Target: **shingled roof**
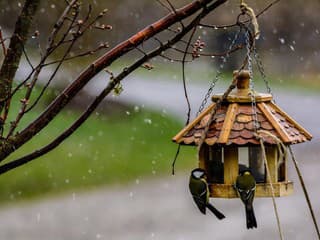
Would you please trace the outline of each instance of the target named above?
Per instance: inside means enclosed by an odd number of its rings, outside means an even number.
[[[304,142],[312,138],[311,134],[307,131],[275,104],[272,100],[272,95],[268,94],[255,94],[256,107],[254,112],[252,107],[249,86],[249,74],[245,71],[238,75],[238,88],[231,94],[228,97],[217,110],[213,118],[212,124],[210,126],[205,139],[205,143],[209,145],[220,144],[224,144],[228,145],[233,144],[237,145],[260,144],[254,135],[255,131],[254,124],[256,120],[257,130],[265,130],[263,132],[268,132],[280,139],[284,144],[292,144]],[[173,138],[174,142],[187,145],[198,145],[202,134],[209,120],[211,111],[215,106],[216,102],[222,95],[216,95],[212,97],[213,103],[188,125]],[[264,139],[267,144],[276,144],[276,140],[265,133]]]

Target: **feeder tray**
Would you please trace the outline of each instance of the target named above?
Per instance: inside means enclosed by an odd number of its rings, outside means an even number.
[[[243,71],[239,72],[235,71],[234,76],[237,80],[237,87],[222,103],[220,107],[216,110],[203,143],[199,152],[199,167],[204,168],[207,174],[211,197],[226,198],[233,198],[238,197],[236,192],[233,186],[239,173],[242,168],[250,168],[257,183],[255,197],[272,197],[270,182],[271,180],[274,190],[275,197],[285,196],[290,195],[293,191],[293,183],[288,180],[287,171],[287,160],[285,155],[281,154],[278,143],[273,136],[277,137],[286,147],[292,144],[301,143],[312,139],[311,134],[307,131],[274,103],[271,94],[254,93],[251,97],[251,92],[249,87],[250,79],[249,71]],[[210,113],[222,95],[214,95],[212,98],[212,104],[202,112],[173,138],[174,142],[184,145],[199,145],[200,140],[204,130],[210,118]],[[259,140],[255,136],[256,130],[261,130],[265,145],[266,152],[271,179],[268,179],[262,156],[262,152]],[[252,102],[253,98],[256,106],[257,107],[253,107]]]

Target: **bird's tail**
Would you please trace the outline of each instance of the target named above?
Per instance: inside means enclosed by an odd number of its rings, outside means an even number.
[[[209,210],[220,220],[223,220],[221,219],[225,218],[224,214],[223,214],[219,211],[212,205],[209,203],[206,205]]]
[[[247,229],[253,228],[257,228],[257,224],[254,212],[252,205],[246,205],[246,219]]]

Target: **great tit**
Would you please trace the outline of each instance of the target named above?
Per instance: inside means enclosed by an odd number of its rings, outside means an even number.
[[[250,171],[251,170],[245,170],[241,172],[240,173],[238,177],[237,176],[235,187],[238,193],[238,194],[245,206],[246,216],[246,221],[247,229],[253,228],[257,228],[257,224],[255,216],[253,207],[253,203],[255,192],[256,186],[256,182]]]
[[[210,204],[209,199],[209,190],[208,185],[206,179],[206,175],[204,170],[200,168],[195,168],[191,173],[190,179],[189,182],[189,189],[196,204],[201,212],[201,213],[206,214],[206,208],[207,208],[220,220],[226,217],[212,205]]]

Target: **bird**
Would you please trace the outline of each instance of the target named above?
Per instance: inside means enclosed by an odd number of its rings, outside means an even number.
[[[194,200],[201,213],[206,214],[206,208],[207,208],[220,220],[221,220],[226,217],[212,205],[209,201],[209,190],[208,185],[206,179],[206,174],[204,170],[200,168],[195,168],[197,169],[192,170],[189,182],[189,189]]]
[[[254,194],[255,196],[256,183],[255,179],[251,173],[251,171],[247,169],[248,170],[241,171],[239,175],[236,180],[235,189],[237,190],[238,194],[245,206],[246,217],[246,221],[247,229],[250,229],[257,228],[257,223],[256,218],[254,212],[253,206]]]

